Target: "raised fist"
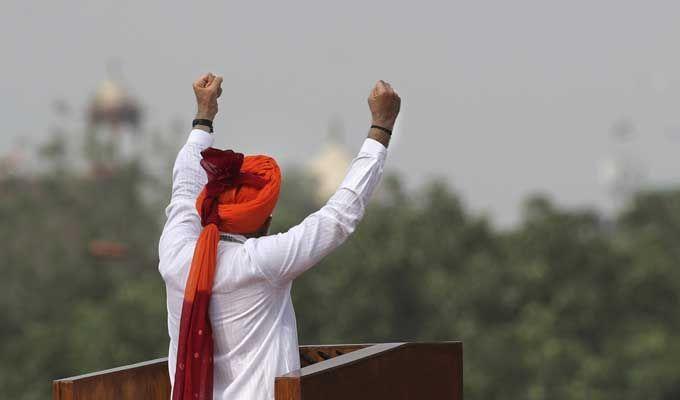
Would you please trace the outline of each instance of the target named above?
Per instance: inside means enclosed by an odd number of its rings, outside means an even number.
[[[223,78],[210,73],[203,75],[193,83],[193,89],[196,97],[197,105],[197,119],[207,119],[212,121],[218,112],[218,105],[217,100],[222,92],[221,86]]]
[[[381,80],[375,84],[368,98],[368,102],[372,117],[372,124],[377,125],[392,130],[400,109],[401,99],[388,83]]]

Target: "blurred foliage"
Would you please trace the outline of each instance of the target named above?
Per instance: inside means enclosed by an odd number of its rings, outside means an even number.
[[[387,176],[356,233],[341,248],[295,282],[293,291],[301,343],[326,343],[463,340],[465,352],[465,398],[474,399],[680,399],[680,314],[680,190],[639,193],[615,219],[607,220],[590,210],[564,210],[540,195],[527,199],[521,223],[508,231],[497,230],[484,218],[470,213],[445,183],[435,181],[407,193],[396,176]],[[162,224],[162,204],[167,201],[168,185],[146,175],[134,162],[102,177],[83,177],[56,165],[53,172],[30,178],[6,178],[0,181],[0,277],[0,392],[13,399],[43,399],[49,397],[50,380],[167,355],[164,287],[157,271],[156,246]],[[283,231],[316,209],[313,183],[300,169],[288,168],[273,230]],[[124,256],[106,257],[92,253],[91,241],[110,241],[125,247]]]

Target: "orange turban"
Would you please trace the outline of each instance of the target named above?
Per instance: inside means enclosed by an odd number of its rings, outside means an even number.
[[[281,172],[275,160],[267,156],[257,155],[245,157],[240,170],[241,174],[249,174],[262,178],[265,182],[263,186],[257,183],[251,184],[245,183],[240,185],[227,188],[219,196],[217,202],[217,211],[219,218],[218,226],[220,231],[228,233],[237,233],[244,234],[256,232],[264,223],[274,210],[279,196],[281,180]],[[200,211],[208,190],[206,187],[197,198],[196,207]]]
[[[197,241],[185,290],[181,316],[173,396],[173,400],[198,399],[211,399],[213,387],[213,339],[208,310],[216,266],[217,247],[219,240],[219,231],[244,234],[253,233],[261,228],[276,206],[280,190],[281,178],[280,170],[274,159],[263,155],[245,157],[240,153],[209,148],[202,152],[201,164],[208,176],[208,182],[197,199],[196,206],[201,218],[203,229]]]

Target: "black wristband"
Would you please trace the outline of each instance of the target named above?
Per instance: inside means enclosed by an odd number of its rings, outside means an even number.
[[[213,131],[213,125],[211,120],[205,119],[194,119],[192,122],[192,127],[194,127],[197,125],[208,126],[210,129],[210,133],[214,132]]]
[[[376,125],[371,125],[371,128],[374,128],[385,132],[390,135],[392,134],[392,130]]]

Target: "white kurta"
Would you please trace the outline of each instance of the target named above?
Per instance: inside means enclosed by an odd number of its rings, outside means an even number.
[[[285,233],[247,240],[243,236],[232,235],[242,243],[221,240],[218,247],[218,260],[209,313],[214,333],[214,399],[245,400],[274,399],[274,377],[299,368],[299,359],[296,322],[290,294],[292,281],[344,242],[362,218],[368,199],[381,178],[387,149],[377,141],[366,139],[358,155],[353,161],[342,184],[325,206]],[[166,284],[169,337],[169,376],[174,381],[180,320],[184,291],[196,242],[202,229],[195,205],[196,198],[207,181],[207,176],[199,163],[201,151],[213,144],[213,136],[201,130],[193,130],[177,157],[173,170],[172,200],[166,210],[167,219],[159,244],[159,270]]]

